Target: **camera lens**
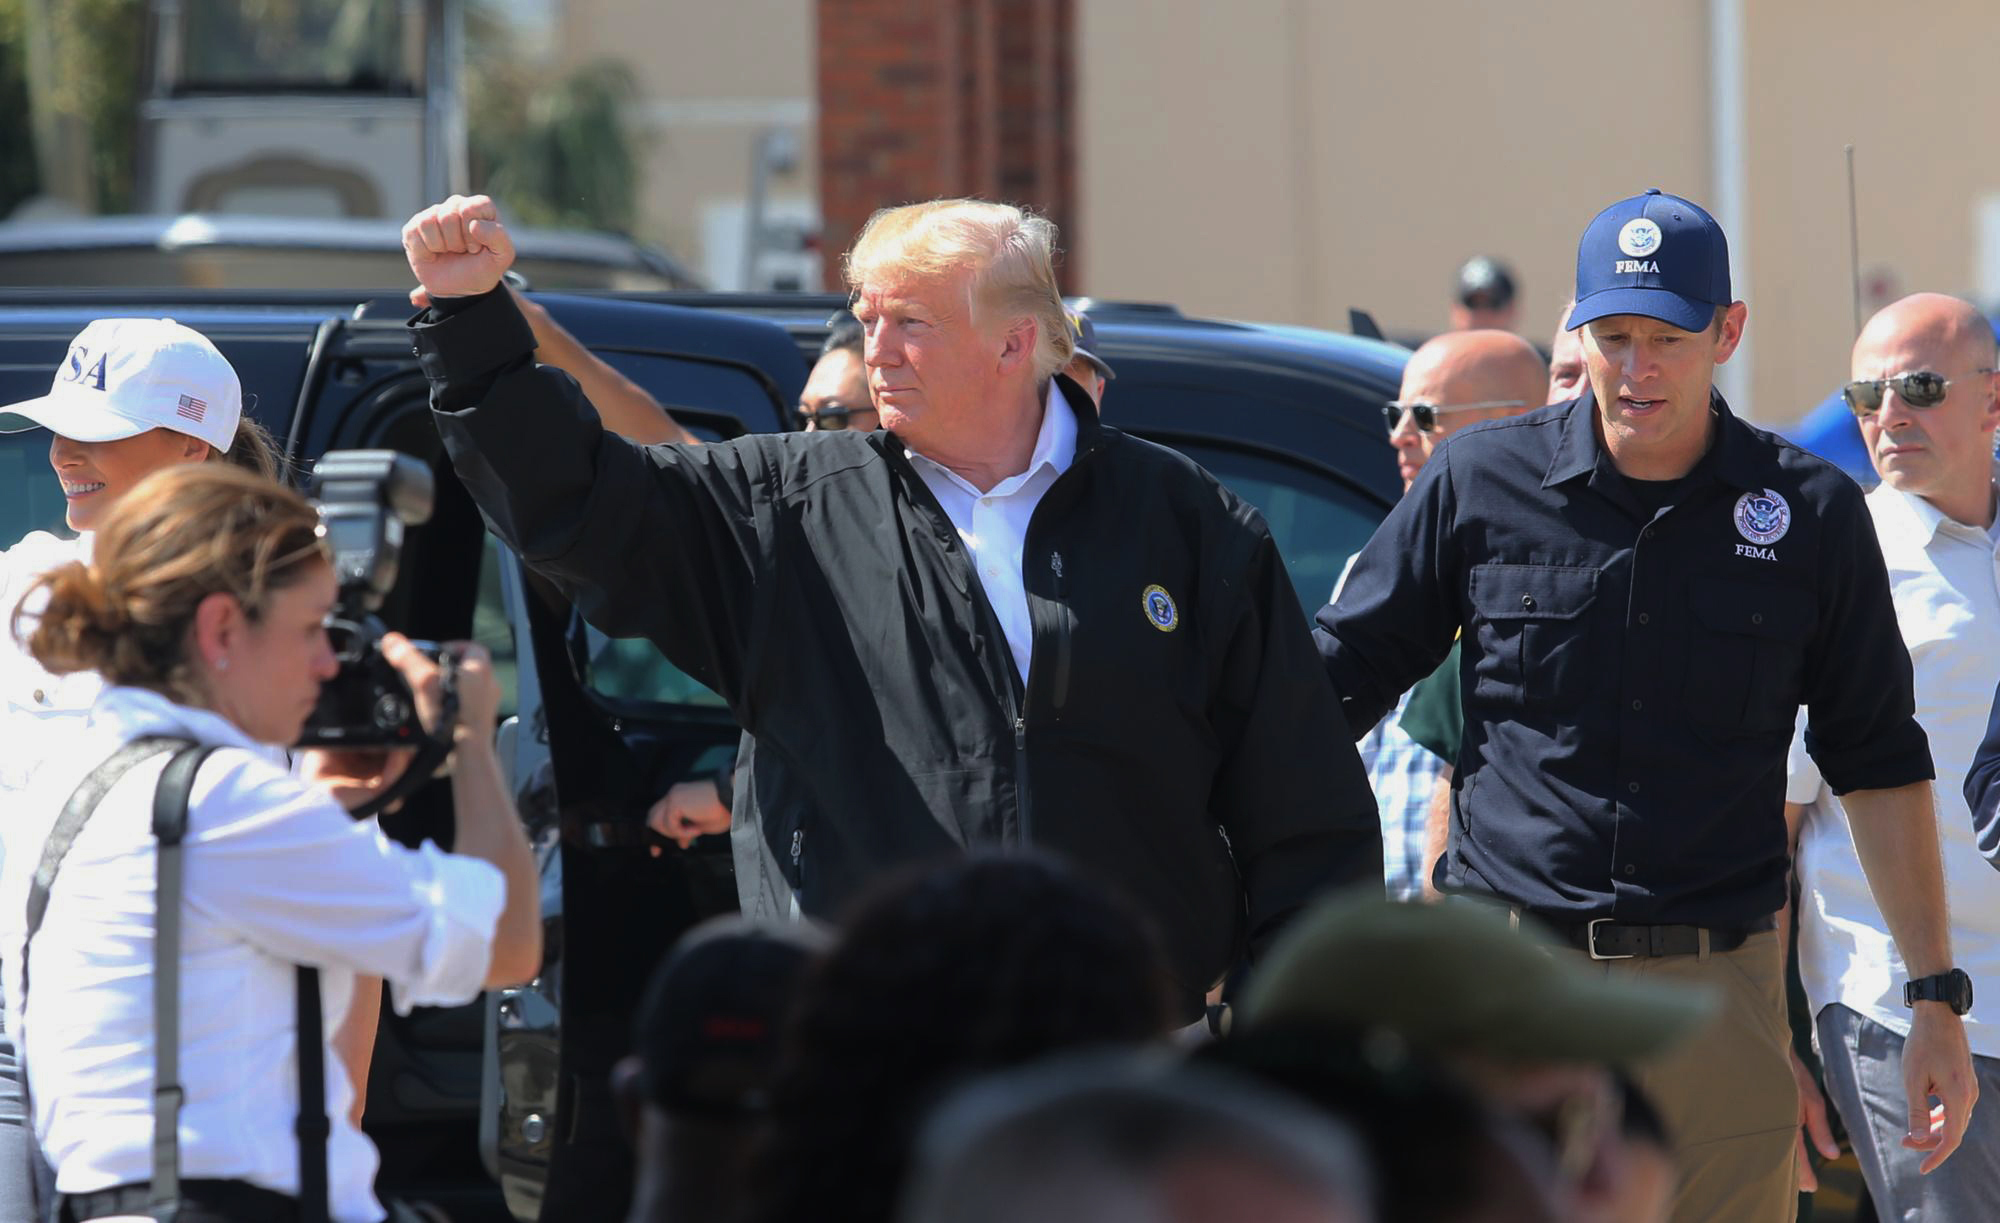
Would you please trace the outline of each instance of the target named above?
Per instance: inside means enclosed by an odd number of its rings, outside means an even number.
[[[378,697],[373,710],[373,719],[377,727],[385,731],[392,731],[403,724],[408,716],[408,706],[397,694],[385,693]]]

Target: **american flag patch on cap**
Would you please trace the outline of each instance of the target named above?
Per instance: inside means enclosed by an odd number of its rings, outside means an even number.
[[[205,401],[184,394],[179,397],[177,415],[195,422],[199,422],[203,420],[206,408]]]

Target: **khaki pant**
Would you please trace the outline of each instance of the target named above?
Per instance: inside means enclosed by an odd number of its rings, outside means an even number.
[[[1667,1055],[1633,1068],[1638,1083],[1660,1108],[1674,1142],[1682,1180],[1672,1216],[1674,1223],[1792,1223],[1797,1211],[1796,1145],[1798,1098],[1789,1060],[1790,1038],[1784,986],[1784,963],[1775,930],[1753,934],[1739,949],[1721,953],[1594,961],[1580,951],[1567,953],[1607,976],[1642,979],[1664,984],[1707,984],[1725,998],[1724,1011],[1707,1029]]]

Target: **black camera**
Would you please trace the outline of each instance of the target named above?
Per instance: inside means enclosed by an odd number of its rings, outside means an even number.
[[[341,669],[322,689],[318,704],[305,726],[297,746],[330,748],[418,746],[426,738],[409,687],[380,651],[385,626],[376,613],[394,584],[406,529],[430,519],[435,488],[429,467],[413,457],[389,450],[330,451],[314,466],[307,489],[319,512],[338,581],[338,599],[326,625]],[[436,643],[416,642],[416,647],[435,659],[440,652]]]

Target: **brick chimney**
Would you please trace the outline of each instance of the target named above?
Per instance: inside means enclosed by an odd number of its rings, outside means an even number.
[[[1074,213],[1073,54],[1074,0],[817,0],[819,178],[827,285],[841,286],[840,259],[871,212],[886,206],[948,196],[973,196],[1018,204],[1042,213],[1059,225],[1066,256],[1058,271],[1064,293],[1081,292],[1068,270],[1076,266],[1070,221]]]

